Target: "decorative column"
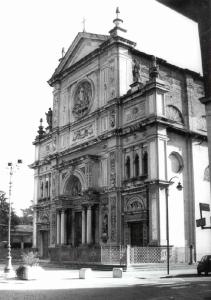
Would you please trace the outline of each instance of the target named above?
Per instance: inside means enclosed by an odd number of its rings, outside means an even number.
[[[72,219],[71,214],[72,212],[69,208],[66,214],[67,221],[66,224],[66,228],[67,232],[66,237],[67,244],[71,244],[71,239],[72,231],[71,233],[72,228],[71,219]]]
[[[95,211],[95,244],[98,244],[99,242],[99,206],[96,206]]]
[[[60,243],[60,213],[61,212],[57,211],[57,245],[61,244]]]
[[[36,209],[34,209],[33,216],[33,248],[36,248],[37,246],[37,213]]]
[[[85,220],[86,217],[85,212],[86,214],[85,209],[84,207],[82,210],[82,244],[85,244],[86,238],[86,218]]]
[[[67,244],[67,211],[64,211],[64,244]]]
[[[63,245],[65,242],[65,212],[66,211],[62,210],[61,215],[61,244]]]
[[[91,244],[92,240],[92,213],[91,206],[88,206],[87,211],[87,244]]]
[[[71,234],[71,236],[72,240],[71,238],[72,246],[76,245],[75,244],[75,211],[72,210],[71,226],[71,231],[72,229]]]

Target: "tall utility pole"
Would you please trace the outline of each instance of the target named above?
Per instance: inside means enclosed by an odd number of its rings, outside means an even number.
[[[22,160],[18,159],[17,164],[13,165],[14,164],[10,162],[8,163],[9,171],[9,203],[8,222],[8,243],[7,248],[8,246],[8,252],[6,265],[4,271],[6,274],[7,278],[15,277],[15,273],[12,266],[11,247],[11,204],[12,186],[12,178],[14,171],[15,168],[19,168],[19,166],[22,162]]]

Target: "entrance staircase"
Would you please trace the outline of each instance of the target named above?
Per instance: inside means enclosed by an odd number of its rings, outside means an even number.
[[[73,269],[75,270],[83,268],[91,268],[92,270],[103,271],[112,271],[114,267],[121,268],[125,271],[151,271],[159,271],[166,270],[167,267],[165,263],[149,263],[135,264],[128,266],[125,265],[105,264],[89,263],[91,264],[85,263],[79,263],[67,261],[59,262],[51,262],[48,260],[40,260],[40,265],[44,267],[45,268],[52,268],[59,269],[63,268],[68,269]],[[196,264],[194,264],[190,265],[186,263],[178,263],[174,264],[170,264],[170,270],[178,270],[191,269],[196,270]]]
[[[89,263],[64,261],[60,262],[52,262],[48,260],[40,260],[40,265],[45,268],[52,268],[59,269],[63,268],[68,269],[73,269],[75,270],[83,268],[91,268],[92,270],[103,271],[112,271],[114,267],[123,268],[124,272],[126,269],[126,265],[121,265],[123,266],[112,264],[105,264]]]

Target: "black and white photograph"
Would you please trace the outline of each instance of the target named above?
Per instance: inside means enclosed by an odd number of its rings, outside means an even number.
[[[210,177],[211,155],[211,0],[76,0],[0,0],[0,66],[1,102],[0,131],[1,135],[0,184],[0,300],[172,300],[211,300],[211,186]]]

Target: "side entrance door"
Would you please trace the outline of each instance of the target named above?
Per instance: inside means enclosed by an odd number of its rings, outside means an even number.
[[[143,226],[142,222],[131,222],[130,224],[131,240],[131,246],[143,246]]]
[[[44,258],[48,258],[49,254],[48,253],[48,231],[42,231],[42,257]]]

